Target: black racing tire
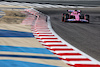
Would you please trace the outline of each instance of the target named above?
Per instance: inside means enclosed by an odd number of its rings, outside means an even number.
[[[87,24],[88,22],[89,24],[90,19],[89,21],[89,15],[85,15],[87,21],[88,20]]]
[[[84,14],[81,14],[80,17],[80,19],[84,19]]]
[[[66,13],[63,13],[62,16],[62,22],[64,22],[64,14]]]
[[[66,14],[64,14],[64,22],[66,22]]]
[[[62,17],[62,22],[64,22],[64,17]]]
[[[67,22],[67,19],[69,19],[69,14],[63,13],[62,22]]]

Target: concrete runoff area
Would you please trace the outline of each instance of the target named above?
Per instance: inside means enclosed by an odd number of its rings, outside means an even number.
[[[89,8],[85,8],[81,9],[83,14],[85,13],[90,15],[90,22],[89,24],[85,23],[70,23],[72,22],[67,23],[67,22],[65,23],[61,21],[62,15],[62,13],[66,13],[66,10],[68,10],[67,8],[65,9],[36,9],[39,10],[45,14],[49,15],[51,17],[51,21],[50,19],[53,28],[56,33],[65,40],[71,44],[75,47],[81,50],[92,57],[99,61],[100,61],[100,56],[99,58],[100,54],[100,50],[99,52],[100,48],[99,49],[100,45],[100,40],[99,42],[100,38],[100,25],[99,27],[100,23],[100,9],[99,9],[100,7],[92,8],[93,7]]]

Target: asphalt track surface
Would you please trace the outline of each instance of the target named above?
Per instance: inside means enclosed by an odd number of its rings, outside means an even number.
[[[41,3],[44,4],[42,3],[46,4],[45,3],[49,4],[47,3],[52,4],[56,4],[67,5],[71,5],[74,6],[72,5],[78,6],[76,5],[81,6],[100,6],[100,0],[94,0],[96,1],[91,0],[93,1],[89,0],[70,0],[72,1],[68,0],[4,0],[4,1],[17,2],[22,2],[35,3]]]
[[[80,50],[84,52],[97,60],[100,61],[100,10],[96,9],[81,9],[84,11],[82,12],[90,15],[90,21],[89,25],[88,23],[65,23],[61,21],[62,15],[62,13],[66,12],[66,9],[36,9],[44,13],[45,14],[49,15],[51,18],[51,23],[53,28],[56,33],[66,41],[68,42]]]

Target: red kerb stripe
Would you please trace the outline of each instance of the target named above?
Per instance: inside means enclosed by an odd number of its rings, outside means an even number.
[[[41,38],[37,38],[35,39],[39,39]]]
[[[49,49],[48,47],[49,50],[58,51],[70,50],[74,50],[70,48],[71,49]]]
[[[66,45],[62,45],[64,44],[60,45],[44,45],[49,47],[56,46],[68,46]]]
[[[48,43],[53,42],[53,43],[56,42],[62,42],[60,41],[44,41],[44,43],[50,42]]]
[[[90,59],[86,58],[65,58],[67,59],[63,59],[61,60],[72,61],[92,61]]]
[[[82,55],[79,53],[57,53],[57,55]]]
[[[41,36],[55,36],[53,35],[38,35]]]
[[[96,64],[98,65],[94,64],[75,64],[75,67],[100,67],[100,65]]]
[[[40,38],[43,39],[59,39],[57,38]]]

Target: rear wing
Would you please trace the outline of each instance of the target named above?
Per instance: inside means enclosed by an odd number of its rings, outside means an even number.
[[[73,11],[82,12],[79,10],[66,10],[69,12],[75,12]]]

